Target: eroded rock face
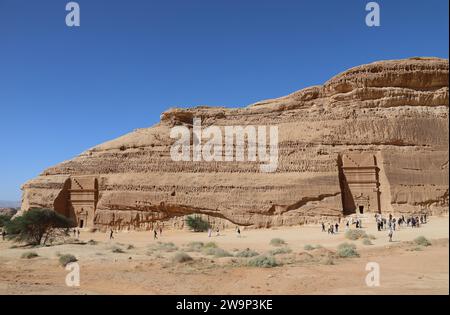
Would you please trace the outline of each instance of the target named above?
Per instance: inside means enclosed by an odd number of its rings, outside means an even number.
[[[64,214],[77,217],[77,211],[92,211],[94,225],[99,228],[148,229],[156,222],[166,221],[168,225],[183,226],[183,216],[194,213],[201,214],[217,224],[235,224],[258,227],[300,224],[317,220],[323,217],[339,217],[357,212],[410,213],[421,211],[432,213],[448,211],[448,74],[449,67],[448,60],[433,58],[414,58],[404,60],[384,61],[353,68],[336,76],[321,86],[311,87],[281,98],[262,101],[245,108],[233,109],[200,107],[189,109],[173,109],[162,114],[160,123],[150,128],[138,130],[90,149],[71,160],[45,170],[39,177],[24,184],[22,210],[38,207],[50,207]],[[193,118],[202,118],[202,126],[256,125],[279,126],[279,159],[277,171],[273,173],[261,173],[257,162],[174,162],[170,156],[170,148],[175,140],[169,137],[171,127],[179,125],[191,126]],[[98,185],[95,192],[83,192],[83,185],[73,187],[75,178]],[[73,207],[70,194],[97,196],[80,203]],[[372,174],[366,178],[363,171],[369,160]]]

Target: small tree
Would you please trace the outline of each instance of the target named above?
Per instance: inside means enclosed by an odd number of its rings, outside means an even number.
[[[42,244],[45,245],[47,241],[52,241],[59,236],[68,235],[68,229],[73,226],[73,222],[69,219],[49,209],[31,209],[20,216],[13,219],[6,224],[6,230],[10,238],[18,242],[26,242],[32,245],[38,245]]]
[[[6,225],[11,219],[11,216],[7,215],[2,215],[4,214],[0,215],[0,227],[2,227]]]
[[[199,216],[188,216],[186,219],[186,223],[190,229],[194,231],[195,232],[203,232],[208,230],[210,226],[208,222],[203,219]]]

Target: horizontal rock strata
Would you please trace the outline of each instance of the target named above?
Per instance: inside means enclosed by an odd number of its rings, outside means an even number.
[[[449,101],[448,76],[448,60],[433,58],[413,58],[403,60],[383,61],[353,68],[336,76],[321,86],[311,87],[281,98],[262,101],[244,108],[199,107],[188,109],[172,109],[162,113],[160,123],[150,128],[140,129],[90,149],[76,157],[46,170],[38,177],[23,185],[22,211],[37,207],[50,207],[81,222],[103,229],[114,227],[121,229],[150,229],[157,223],[165,222],[171,226],[183,226],[183,217],[190,214],[201,214],[216,224],[260,227],[301,224],[325,218],[336,218],[358,212],[407,213],[421,212],[440,213],[448,210],[448,108]],[[193,118],[201,118],[203,126],[278,126],[279,140],[279,158],[276,172],[266,173],[260,172],[260,162],[212,162],[172,161],[169,150],[175,140],[170,138],[170,129],[175,126],[192,126]],[[376,172],[365,179],[364,170],[371,167]],[[348,176],[356,176],[355,184],[348,180]],[[374,167],[365,164],[373,158]]]

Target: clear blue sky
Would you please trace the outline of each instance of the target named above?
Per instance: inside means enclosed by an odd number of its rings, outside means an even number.
[[[368,28],[365,24],[366,0],[311,0],[307,1],[261,0],[79,0],[81,11],[81,28],[68,28],[65,24],[65,0],[0,0],[0,200],[20,200],[20,185],[46,168],[74,156],[91,147],[139,128],[151,126],[159,120],[160,113],[169,108],[202,105],[244,106],[262,99],[282,96],[302,88],[323,83],[332,76],[350,67],[378,60],[423,56],[448,57],[448,0],[407,1],[403,0],[378,1],[381,7],[381,28]]]

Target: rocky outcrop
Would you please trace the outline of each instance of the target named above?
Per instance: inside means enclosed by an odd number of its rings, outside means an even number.
[[[12,217],[17,213],[17,209],[11,208],[0,208],[0,216]]]
[[[260,227],[267,226],[300,224],[324,217],[338,217],[358,211],[360,201],[368,211],[411,213],[421,211],[440,212],[448,210],[448,60],[433,58],[413,58],[403,60],[383,61],[353,68],[336,76],[321,86],[311,87],[281,98],[262,101],[244,108],[201,107],[186,109],[171,109],[162,114],[160,123],[150,128],[140,129],[90,149],[71,160],[45,170],[40,176],[23,185],[22,211],[37,207],[50,207],[67,215],[76,210],[70,200],[71,191],[84,187],[70,187],[70,178],[94,177],[98,182],[98,196],[87,202],[86,206],[94,212],[94,224],[101,229],[111,226],[127,229],[150,228],[156,222],[166,221],[171,225],[182,225],[183,216],[196,213],[216,222]],[[278,126],[279,148],[278,169],[273,173],[261,173],[258,162],[213,162],[173,161],[170,156],[170,148],[174,141],[170,136],[171,127],[182,125],[192,127],[193,118],[201,118],[203,126]],[[358,153],[375,157],[376,180],[370,188],[378,191],[365,202],[365,188],[357,192],[347,190],[359,189],[364,182],[346,184],[345,172],[340,169],[340,157]],[[355,162],[354,169],[357,173],[365,167]]]

